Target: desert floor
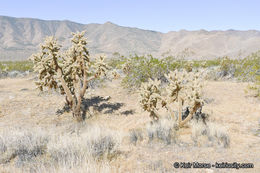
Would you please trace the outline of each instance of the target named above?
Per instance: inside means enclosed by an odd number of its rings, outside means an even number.
[[[123,136],[118,156],[109,163],[113,169],[111,172],[213,172],[260,172],[260,136],[259,132],[260,124],[260,101],[244,91],[247,85],[246,83],[242,83],[227,81],[208,81],[205,86],[204,95],[209,101],[205,106],[204,110],[210,114],[210,120],[215,122],[226,128],[230,138],[230,147],[226,148],[216,145],[212,146],[200,145],[195,146],[191,138],[191,131],[188,126],[180,130],[177,142],[168,145],[159,141],[148,142],[145,137],[142,141],[137,141],[136,145],[129,142],[128,134],[134,129],[139,129],[145,133],[145,129],[150,120],[149,114],[141,110],[138,101],[138,94],[127,90],[120,86],[120,79],[110,82],[106,82],[103,86],[96,89],[92,89],[90,93],[86,94],[86,98],[104,98],[109,95],[111,99],[96,100],[96,105],[103,105],[99,110],[91,109],[90,113],[92,116],[87,119],[85,126],[92,124],[98,124],[102,126],[116,131]],[[27,78],[5,79],[0,79],[0,130],[2,130],[18,126],[22,128],[33,128],[40,127],[55,133],[67,133],[74,122],[71,113],[64,113],[61,115],[56,115],[56,111],[64,106],[64,96],[51,92],[40,93],[35,87],[33,77],[25,77]],[[253,163],[254,169],[218,169],[214,168],[208,169],[177,169],[172,166],[175,161],[182,162],[192,162],[196,161],[205,163],[226,162]]]

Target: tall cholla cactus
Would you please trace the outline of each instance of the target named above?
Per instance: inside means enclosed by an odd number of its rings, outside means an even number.
[[[164,104],[162,101],[161,95],[161,92],[159,88],[160,82],[159,80],[154,80],[148,79],[150,80],[146,83],[144,83],[141,85],[140,94],[141,99],[140,100],[141,107],[146,111],[150,113],[150,117],[154,119],[154,120],[158,120],[159,118],[157,111],[158,109],[158,105],[160,101]]]
[[[100,59],[94,63],[90,61],[89,54],[86,46],[87,44],[86,38],[84,37],[85,33],[84,31],[82,32],[72,33],[73,37],[71,40],[72,45],[65,53],[61,53],[60,50],[61,46],[57,42],[57,40],[53,37],[47,37],[45,41],[41,46],[41,50],[40,53],[34,54],[29,58],[32,60],[34,65],[34,71],[38,73],[39,82],[37,80],[36,84],[41,91],[45,87],[52,89],[59,89],[60,93],[66,95],[66,100],[72,111],[74,116],[78,121],[82,121],[82,117],[80,109],[82,99],[86,91],[89,81],[99,77],[105,74],[108,67],[104,62],[104,58],[100,56]]]
[[[166,77],[169,82],[169,84],[166,89],[168,98],[167,99],[166,103],[178,102],[178,119],[180,128],[182,126],[191,119],[194,113],[202,106],[203,102],[201,98],[202,80],[200,77],[201,73],[196,73],[196,74],[191,72],[187,73],[185,70],[181,72],[176,70],[174,72],[170,72]],[[183,120],[182,119],[182,110],[184,105],[188,105],[190,112],[188,116]],[[171,110],[172,116],[174,116],[172,112]],[[170,108],[169,104],[167,107]]]

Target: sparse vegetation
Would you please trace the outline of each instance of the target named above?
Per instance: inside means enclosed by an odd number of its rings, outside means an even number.
[[[33,71],[33,63],[29,61],[4,61],[0,62],[0,71],[4,71],[8,72],[13,71],[19,71],[23,72],[28,71]]]
[[[140,57],[136,55],[137,56],[132,57],[126,61],[124,65],[122,67],[126,75],[123,80],[122,83],[124,87],[131,88],[140,87],[142,82],[147,82],[149,78],[154,79],[160,79],[164,78],[164,75],[167,71],[167,64],[161,60],[159,60],[150,55],[151,56],[140,56]]]
[[[249,56],[241,60],[241,61],[237,66],[236,75],[240,80],[249,82],[253,82],[253,84],[249,85],[248,89],[254,90],[256,94],[255,95],[260,98],[260,51],[256,51],[258,52],[253,53]]]
[[[44,172],[47,170],[51,169],[56,172],[60,169],[74,171],[80,167],[86,167],[91,168],[90,163],[94,164],[93,167],[98,166],[98,161],[105,163],[105,162],[110,161],[117,157],[118,153],[118,145],[121,137],[114,132],[107,131],[105,133],[97,126],[90,128],[86,129],[78,135],[72,134],[61,135],[48,132],[43,129],[24,129],[14,128],[7,131],[0,131],[0,164],[10,164],[14,163],[16,167],[25,170],[29,168],[35,170],[32,172]]]
[[[203,144],[199,144],[201,140],[199,139],[202,137],[206,137],[208,142],[203,145],[212,146],[217,145],[217,146],[221,146],[225,148],[229,147],[230,145],[230,138],[229,136],[226,128],[218,124],[211,122],[205,124],[201,122],[198,123],[194,121],[192,121],[191,125],[192,133],[191,135],[195,145],[201,145]]]
[[[178,124],[173,124],[174,120],[171,119],[171,117],[164,117],[157,121],[151,122],[146,127],[149,140],[149,142],[156,140],[162,141],[164,143],[168,145],[176,142],[178,135],[178,128],[176,125]]]
[[[159,154],[164,156],[172,155],[171,159],[180,155],[184,158],[200,158],[203,153],[222,147],[229,151],[229,147],[233,146],[235,142],[243,140],[231,138],[232,131],[238,130],[239,135],[243,136],[252,125],[252,141],[256,141],[255,137],[259,134],[259,124],[243,124],[249,116],[255,118],[258,110],[253,99],[247,104],[247,97],[238,96],[238,98],[245,99],[240,109],[234,101],[234,113],[231,107],[227,114],[222,108],[224,102],[228,105],[231,100],[229,96],[224,96],[221,92],[231,93],[233,85],[226,86],[220,82],[210,81],[212,85],[210,92],[206,91],[210,98],[202,92],[205,76],[209,80],[229,80],[250,82],[246,90],[254,91],[254,96],[260,96],[259,85],[260,53],[257,52],[243,59],[234,60],[227,57],[223,57],[212,60],[185,60],[185,55],[177,57],[169,56],[158,59],[150,55],[144,56],[132,56],[128,58],[117,53],[113,53],[113,58],[109,59],[100,58],[95,61],[90,58],[84,33],[73,33],[71,48],[61,53],[61,47],[53,37],[47,38],[41,48],[40,52],[31,56],[32,61],[16,62],[0,62],[1,73],[9,73],[13,71],[29,71],[34,70],[38,75],[37,87],[41,90],[49,89],[57,91],[66,98],[66,103],[63,109],[54,108],[54,103],[65,98],[55,93],[55,100],[51,103],[44,98],[40,104],[32,103],[40,97],[34,95],[31,101],[26,100],[26,96],[30,97],[33,92],[29,87],[20,89],[13,93],[9,91],[3,94],[0,113],[0,118],[8,116],[11,112],[10,107],[15,110],[18,106],[31,104],[25,112],[19,110],[19,118],[28,115],[37,126],[43,125],[48,130],[19,128],[7,128],[0,129],[0,166],[6,168],[10,167],[27,172],[79,172],[103,172],[109,170],[115,173],[121,165],[122,161],[137,160],[143,164],[147,162],[144,158]],[[164,168],[168,161],[158,159],[159,166],[152,166],[172,172],[172,162],[170,168]],[[79,123],[74,123],[67,114],[70,110]],[[106,79],[110,76],[117,80],[110,86],[111,80],[102,80],[102,75]],[[137,103],[137,93],[140,97],[141,110],[135,107]],[[254,148],[256,144],[250,141],[243,146]],[[105,87],[97,87],[97,82],[104,84],[110,84]],[[234,91],[239,89],[240,83],[234,83]],[[17,101],[18,92],[22,93],[23,99]],[[83,120],[87,112],[89,116],[87,124]],[[119,165],[115,170],[111,169],[117,161]],[[52,107],[46,111],[42,109],[41,104],[46,107]],[[233,130],[229,131],[230,126],[226,125],[231,122]],[[190,153],[183,156],[184,149]],[[158,161],[151,161],[148,167],[152,165]],[[108,73],[109,66],[115,69]],[[50,91],[48,97],[54,97]],[[8,172],[17,172],[11,168]],[[218,88],[217,94],[212,91]],[[109,97],[110,93],[117,97]],[[119,82],[125,88],[120,88]],[[248,139],[250,134],[242,139]],[[45,112],[37,114],[39,110]],[[209,113],[213,107],[214,112]],[[222,155],[218,153],[217,159]],[[238,119],[239,115],[244,120]],[[243,106],[248,104],[252,107]],[[142,116],[147,114],[151,117]],[[232,119],[233,114],[237,117]],[[84,98],[87,94],[89,98]],[[5,91],[8,87],[4,86]]]

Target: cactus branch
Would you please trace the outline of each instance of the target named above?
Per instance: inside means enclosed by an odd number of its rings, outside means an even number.
[[[86,46],[87,44],[86,38],[84,36],[85,32],[72,33],[73,37],[71,40],[71,47],[66,51],[62,53],[60,51],[61,46],[57,44],[57,40],[52,37],[47,37],[45,41],[41,46],[41,50],[38,54],[33,54],[29,59],[33,61],[34,67],[34,71],[38,72],[39,81],[36,82],[37,87],[42,90],[46,87],[50,90],[51,89],[59,89],[62,95],[65,94],[66,96],[65,98],[66,102],[70,107],[73,113],[73,116],[80,122],[83,118],[81,114],[81,103],[85,93],[88,87],[88,82],[93,79],[105,74],[108,67],[104,62],[104,58],[100,56],[100,59],[95,62],[91,62],[89,58],[89,53]],[[83,83],[83,86],[80,84]]]

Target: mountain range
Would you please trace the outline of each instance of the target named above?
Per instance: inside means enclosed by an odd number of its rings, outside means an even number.
[[[187,58],[206,59],[210,59],[223,56],[229,56],[232,58],[237,58],[245,56],[260,49],[260,31],[254,30],[241,31],[235,30],[230,30],[222,31],[218,30],[212,31],[201,30],[193,31],[182,30],[178,31],[171,31],[166,33],[129,27],[124,27],[108,22],[101,24],[82,24],[70,21],[44,20],[28,18],[17,18],[5,16],[0,16],[0,61],[7,60],[25,60],[33,53],[39,51],[39,44],[43,42],[45,37],[52,35],[56,37],[65,50],[70,44],[71,32],[81,31],[86,30],[87,39],[88,37],[90,54],[94,56],[102,53],[111,58],[114,51],[126,56],[136,54],[141,55],[150,54],[160,58],[160,57],[170,55]]]

